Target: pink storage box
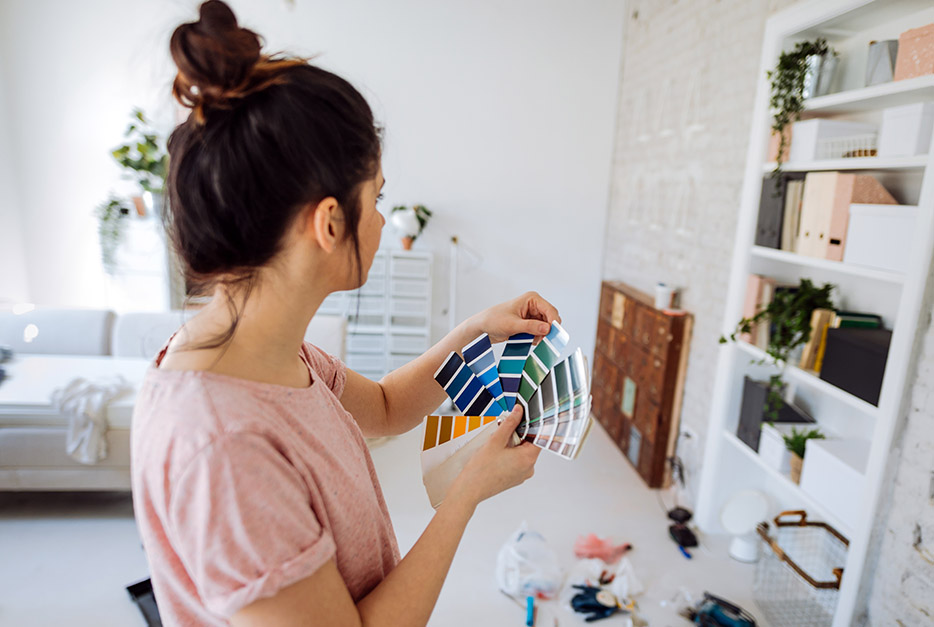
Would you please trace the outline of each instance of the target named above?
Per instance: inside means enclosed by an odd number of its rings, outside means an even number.
[[[906,31],[900,35],[894,78],[897,81],[925,75],[934,74],[934,23],[922,27]]]

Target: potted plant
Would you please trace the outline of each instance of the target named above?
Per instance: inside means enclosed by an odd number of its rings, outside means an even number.
[[[432,216],[432,212],[422,205],[415,205],[411,208],[404,206],[394,206],[391,211],[391,220],[394,227],[402,236],[402,244],[404,250],[411,250],[412,244],[422,232]]]
[[[130,207],[123,201],[112,195],[108,200],[97,207],[96,212],[98,220],[98,232],[101,251],[101,258],[105,271],[112,276],[116,268],[116,252],[122,239],[124,225],[130,214]]]
[[[807,431],[803,430],[802,431],[792,428],[790,435],[783,435],[786,448],[791,452],[791,478],[796,484],[800,482],[801,471],[806,448],[806,444],[809,439],[825,439],[825,436],[816,428]]]
[[[159,216],[162,208],[164,186],[168,168],[168,156],[163,147],[160,138],[140,109],[133,109],[132,119],[124,134],[126,141],[111,152],[118,164],[130,171],[143,192],[142,196],[149,210]]]
[[[806,278],[802,278],[795,289],[777,289],[771,302],[763,309],[750,318],[742,318],[729,336],[720,336],[720,343],[737,340],[738,335],[751,332],[754,326],[762,322],[768,322],[770,327],[769,339],[766,351],[768,358],[780,368],[779,372],[771,376],[769,382],[765,413],[770,422],[774,422],[777,418],[783,402],[782,395],[785,386],[783,375],[791,354],[809,340],[811,332],[810,322],[813,311],[819,308],[833,309],[831,294],[835,286],[828,283],[819,287]]]
[[[771,81],[770,106],[773,113],[772,131],[779,139],[774,175],[778,175],[788,147],[788,136],[785,129],[799,119],[806,99],[826,92],[829,88],[836,62],[837,53],[830,48],[825,39],[821,38],[814,41],[797,42],[793,50],[782,52],[775,68],[767,72],[767,78]]]

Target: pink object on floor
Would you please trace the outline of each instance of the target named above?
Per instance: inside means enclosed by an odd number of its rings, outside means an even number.
[[[598,558],[609,564],[615,563],[628,551],[632,548],[631,544],[626,543],[614,546],[610,540],[601,538],[592,533],[577,538],[574,547],[574,552],[577,558]]]

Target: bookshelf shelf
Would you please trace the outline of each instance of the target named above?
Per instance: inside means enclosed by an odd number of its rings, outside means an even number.
[[[808,38],[825,37],[840,53],[841,82],[851,89],[807,101],[804,117],[845,118],[877,122],[886,107],[934,100],[934,75],[864,87],[867,42],[898,38],[903,31],[934,22],[934,7],[929,0],[806,0],[773,15],[766,23],[741,199],[721,334],[729,335],[745,312],[750,274],[765,276],[779,284],[795,284],[802,278],[834,284],[834,304],[841,309],[878,314],[891,332],[878,406],[866,402],[807,371],[788,365],[783,375],[793,388],[794,402],[813,417],[825,433],[869,442],[869,454],[863,477],[861,507],[847,521],[837,519],[825,504],[807,495],[787,477],[767,466],[759,456],[734,435],[740,419],[744,377],[762,380],[777,370],[762,350],[740,341],[721,348],[711,400],[710,419],[698,494],[696,520],[703,531],[722,531],[719,515],[728,500],[740,489],[757,489],[769,495],[776,513],[782,509],[806,509],[812,518],[822,518],[839,529],[850,541],[832,627],[849,627],[865,609],[867,587],[872,585],[873,526],[889,489],[887,469],[896,439],[910,410],[911,367],[920,346],[919,327],[925,321],[924,292],[934,261],[934,154],[896,158],[870,157],[784,163],[782,169],[788,172],[835,171],[862,171],[873,176],[903,204],[918,206],[912,241],[905,244],[908,260],[902,272],[857,266],[755,245],[764,177],[774,169],[774,163],[764,163],[772,127],[767,72],[774,67],[781,52]],[[844,477],[829,477],[832,486]]]
[[[808,387],[822,394],[835,399],[854,409],[867,415],[874,416],[878,414],[878,408],[871,404],[819,378],[817,374],[789,364],[786,368],[786,378]],[[753,361],[758,361],[764,359],[770,359],[764,351],[745,342],[737,342],[736,346]]]
[[[804,268],[814,268],[848,275],[860,278],[899,284],[905,280],[905,274],[890,271],[813,257],[808,257],[789,252],[761,246],[752,246],[751,253],[754,257],[773,260]]]
[[[922,170],[929,164],[930,155],[918,155],[920,156],[883,158],[879,157],[857,157],[853,158],[820,160],[801,162],[791,162],[783,163],[781,169],[787,172],[834,171],[871,170]],[[763,172],[768,173],[773,172],[776,163],[764,163]]]
[[[793,482],[790,477],[765,464],[760,456],[731,432],[725,431],[722,436],[728,443],[765,473],[772,485],[802,504],[811,517],[824,520],[839,530],[846,536],[850,536],[853,530],[851,523],[841,519],[821,503],[804,492],[799,485]]]
[[[832,94],[805,101],[804,106],[808,117],[816,117],[816,114],[829,115],[855,113],[920,102],[934,100],[934,74],[900,81],[896,81]]]

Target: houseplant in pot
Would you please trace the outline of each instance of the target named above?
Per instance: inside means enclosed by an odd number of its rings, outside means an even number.
[[[786,447],[792,454],[791,463],[791,478],[794,483],[799,483],[807,441],[810,439],[825,439],[824,434],[817,428],[799,431],[793,428],[790,435],[783,435]]]
[[[769,386],[766,402],[766,415],[770,422],[776,420],[783,401],[782,396],[784,389],[784,372],[790,357],[795,350],[802,346],[809,340],[811,333],[810,320],[814,310],[820,308],[833,309],[831,294],[835,286],[829,283],[821,286],[816,285],[806,278],[801,278],[798,287],[787,289],[776,289],[774,297],[768,305],[750,318],[742,318],[729,336],[720,336],[720,343],[737,340],[738,336],[750,332],[761,322],[768,322],[770,329],[768,344],[766,350],[767,357],[759,363],[770,361],[779,367],[779,372],[770,377]]]
[[[412,244],[422,232],[432,216],[432,212],[422,205],[414,205],[410,208],[405,205],[392,207],[390,219],[394,227],[402,236],[402,245],[404,250],[411,250]]]
[[[168,157],[161,139],[141,110],[134,108],[131,121],[124,134],[126,141],[112,151],[112,155],[119,165],[130,171],[132,177],[139,185],[142,191],[142,197],[149,211],[160,217],[163,203],[163,193],[168,166]]]
[[[808,98],[826,93],[829,89],[836,63],[837,53],[830,48],[823,38],[812,41],[797,42],[793,50],[782,52],[775,68],[767,72],[767,77],[770,81],[770,106],[773,117],[772,127],[773,135],[779,138],[774,174],[777,175],[787,155],[788,145],[788,134],[786,130],[791,124],[799,119],[804,107],[804,101]]]

